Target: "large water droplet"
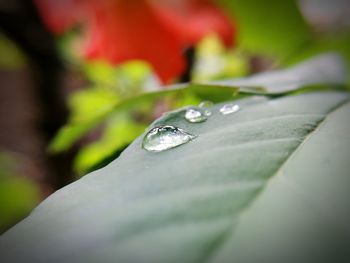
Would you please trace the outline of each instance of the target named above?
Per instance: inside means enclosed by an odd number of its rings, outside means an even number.
[[[161,126],[152,128],[145,136],[143,140],[142,146],[145,150],[153,152],[158,152],[170,149],[189,142],[190,141],[197,137],[189,133],[184,130],[170,125],[165,126]]]
[[[190,108],[186,110],[185,115],[185,119],[190,122],[193,123],[203,122],[207,120],[206,110],[203,110],[199,108]]]
[[[240,110],[240,109],[239,105],[235,104],[226,104],[220,108],[220,110],[221,114],[225,115],[229,114],[234,113]]]

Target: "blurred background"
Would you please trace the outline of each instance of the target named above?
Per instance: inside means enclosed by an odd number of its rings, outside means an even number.
[[[185,105],[197,105],[202,99],[190,91],[171,89],[172,85],[177,85],[184,82],[202,82],[225,78],[241,77],[260,72],[289,66],[317,54],[327,51],[336,51],[350,61],[350,0],[265,0],[60,0],[0,0],[0,187],[0,234],[25,216],[42,200],[53,192],[94,170],[104,166],[119,155],[152,121],[164,112]]]

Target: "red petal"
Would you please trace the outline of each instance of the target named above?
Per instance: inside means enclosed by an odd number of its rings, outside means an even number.
[[[40,11],[49,27],[56,33],[61,33],[73,24],[79,22],[85,23],[86,33],[85,54],[89,59],[98,58],[105,59],[113,63],[119,63],[133,59],[147,60],[164,83],[181,74],[185,66],[182,54],[183,49],[194,44],[209,33],[217,33],[223,40],[227,46],[232,45],[234,30],[226,16],[208,0],[62,0],[58,1],[52,0],[36,0]]]
[[[90,16],[94,20],[89,20],[89,38],[87,42],[86,52],[87,58],[101,58],[106,59],[114,63],[119,63],[133,59],[139,59],[148,61],[153,67],[160,78],[166,83],[176,76],[180,75],[184,67],[184,60],[181,53],[182,49],[181,41],[176,33],[170,28],[165,26],[157,10],[143,0],[133,1],[109,1],[96,1],[90,8]]]
[[[195,44],[208,34],[215,33],[222,39],[226,46],[232,46],[234,42],[235,29],[232,22],[228,18],[218,7],[208,0],[180,0],[182,1],[174,0],[159,0],[159,5],[163,7],[163,12],[168,14],[167,15],[172,19],[174,24],[178,24],[178,28],[183,31],[187,44],[190,43]]]

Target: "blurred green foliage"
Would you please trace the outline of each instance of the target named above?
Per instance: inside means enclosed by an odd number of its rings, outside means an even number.
[[[217,79],[237,77],[246,75],[249,71],[249,67],[248,62],[245,56],[237,49],[227,51],[223,44],[220,40],[216,35],[210,35],[205,38],[197,45],[196,50],[196,58],[195,65],[193,70],[192,79],[193,82],[201,81],[199,82]]]
[[[92,166],[102,162],[105,158],[114,154],[118,150],[123,148],[129,144],[132,140],[144,131],[147,125],[136,121],[126,115],[122,116],[114,116],[106,123],[106,127],[104,127],[103,133],[99,140],[96,141],[89,144],[80,151],[76,157],[75,168],[78,173],[82,174],[90,170]]]
[[[69,124],[63,127],[50,146],[50,150],[56,152],[62,151],[67,149],[83,135],[93,128],[99,123],[106,118],[106,117],[122,99],[141,92],[140,87],[146,80],[150,74],[150,68],[145,62],[133,61],[118,67],[114,67],[106,63],[100,61],[98,62],[81,64],[81,68],[89,82],[90,86],[72,94],[69,99],[68,103],[71,110],[71,114]]]
[[[340,34],[332,34],[322,35],[317,37],[312,44],[306,47],[289,59],[288,63],[293,64],[320,53],[328,51],[335,51],[340,54],[345,58],[348,65],[348,83],[350,83],[350,29],[348,32],[344,32]]]
[[[238,42],[241,48],[254,54],[261,54],[273,56],[279,59],[285,58],[293,55],[301,48],[309,43],[312,38],[311,30],[303,18],[299,10],[298,2],[293,0],[269,0],[265,1],[255,0],[219,0],[226,8],[230,13],[236,22],[237,26]]]
[[[24,66],[26,62],[26,59],[23,53],[18,49],[16,45],[0,32],[0,68],[9,69],[18,69]]]
[[[0,223],[0,233],[2,232],[12,224],[17,221],[30,212],[40,199],[40,195],[39,190],[36,184],[28,178],[24,177],[18,169],[18,159],[10,153],[4,152],[0,152]]]

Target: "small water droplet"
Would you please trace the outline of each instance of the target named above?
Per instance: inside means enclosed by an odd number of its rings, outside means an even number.
[[[220,108],[220,110],[221,114],[225,115],[229,114],[234,113],[240,110],[240,109],[239,105],[235,104],[226,104]]]
[[[204,108],[211,107],[214,105],[213,102],[209,101],[202,101],[199,105],[200,108]]]
[[[190,122],[193,123],[203,122],[207,120],[206,110],[203,110],[199,108],[190,108],[186,110],[185,115],[185,119]]]
[[[197,137],[189,133],[184,130],[170,125],[162,126],[152,128],[145,136],[143,139],[142,146],[145,150],[153,152],[159,152],[173,148],[183,144],[187,143]]]
[[[210,101],[203,101],[199,104],[199,108],[203,108],[204,110],[204,115],[208,117],[212,115],[212,113],[208,108],[213,106],[214,104]]]

